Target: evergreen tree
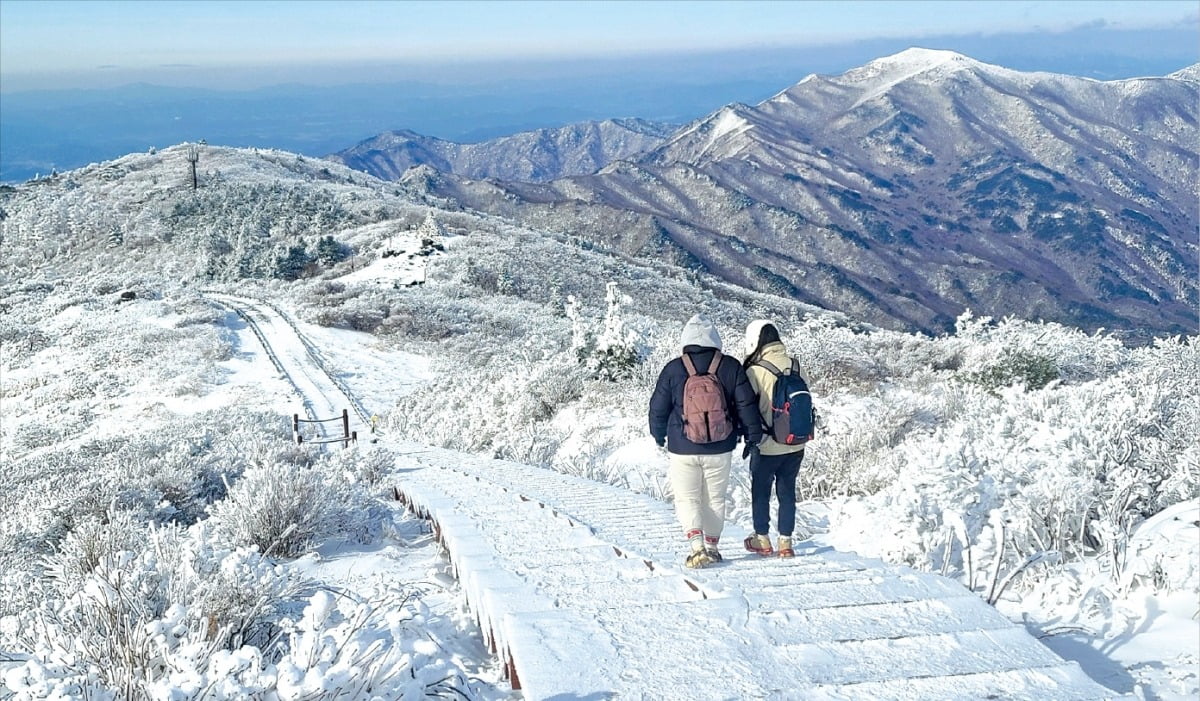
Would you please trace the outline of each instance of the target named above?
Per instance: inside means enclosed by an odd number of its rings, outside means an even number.
[[[327,235],[319,239],[316,250],[316,259],[323,265],[330,266],[345,259],[347,256],[346,246],[338,242],[331,236]]]
[[[288,247],[287,253],[276,258],[274,277],[290,281],[298,279],[303,276],[305,269],[313,260],[302,241],[297,245]]]

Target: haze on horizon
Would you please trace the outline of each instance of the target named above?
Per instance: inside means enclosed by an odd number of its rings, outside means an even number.
[[[271,1],[85,2],[74,0],[5,0],[0,3],[0,92],[104,87],[134,83],[241,90],[286,83],[325,85],[398,81],[471,82],[576,70],[605,71],[625,63],[666,56],[681,62],[689,55],[761,56],[770,51],[838,45],[881,39],[1027,34],[1044,37],[1080,29],[1136,30],[1197,28],[1200,19],[1197,4],[1191,0],[1038,2],[956,0],[926,1],[771,2],[599,1],[545,2],[414,1],[288,2]]]

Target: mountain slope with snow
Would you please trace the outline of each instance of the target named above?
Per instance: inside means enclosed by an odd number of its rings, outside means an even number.
[[[462,144],[425,136],[407,130],[384,133],[332,155],[328,159],[388,180],[398,180],[408,168],[426,164],[440,171],[475,179],[491,179],[541,182],[568,176],[594,173],[613,161],[630,157],[658,146],[672,130],[671,126],[638,119],[609,119],[519,133],[482,142]]]
[[[830,548],[949,579],[962,604],[987,600],[1114,692],[1175,700],[1195,697],[1197,560],[1195,550],[1200,363],[1195,337],[1163,338],[1143,348],[1051,323],[959,315],[953,334],[934,337],[883,330],[858,320],[621,252],[618,241],[598,242],[577,229],[529,228],[431,196],[428,185],[449,176],[420,165],[399,183],[282,152],[201,146],[194,187],[185,145],[71,171],[1,191],[0,459],[5,465],[0,524],[0,647],[20,653],[0,662],[4,685],[44,695],[82,683],[90,691],[151,686],[164,695],[217,682],[248,696],[281,683],[298,697],[366,683],[495,699],[462,670],[488,666],[485,644],[456,606],[427,610],[425,600],[457,601],[443,565],[426,580],[396,582],[402,561],[430,542],[419,527],[379,504],[383,476],[458,470],[476,459],[536,486],[530,475],[552,469],[633,493],[646,508],[611,525],[591,524],[625,551],[651,536],[640,527],[667,514],[666,460],[645,432],[645,405],[660,367],[679,353],[679,326],[696,310],[710,314],[733,355],[748,319],[773,318],[801,363],[827,425],[808,447],[798,486],[811,549]],[[413,444],[396,452],[380,442],[315,454],[290,442],[295,387],[258,352],[244,321],[214,304],[222,295],[261,298],[289,314],[310,342],[288,345],[287,358],[315,355],[358,419],[354,429]],[[907,642],[845,640],[863,666],[851,670],[822,662],[832,648],[787,616],[777,638],[822,694],[884,690],[892,659],[916,669],[927,663]],[[973,614],[957,632],[952,611],[932,617],[941,662],[960,671],[979,662],[952,653],[990,644]],[[735,455],[726,528],[733,551],[750,524],[748,471]],[[375,642],[377,669],[401,670],[386,680],[332,666],[305,676],[307,654],[338,660]],[[685,541],[669,529],[652,536],[660,573],[678,567]],[[832,591],[814,581],[782,592],[785,602]],[[537,548],[545,529],[488,547]],[[775,606],[777,592],[764,581],[745,600]],[[744,134],[741,110],[724,119],[718,136]],[[337,598],[292,577],[320,573]],[[134,626],[105,629],[115,604]],[[877,591],[882,582],[850,578],[856,593]],[[1053,691],[1085,680],[1037,679]],[[324,388],[325,411],[337,411],[336,390]],[[634,639],[615,617],[612,639]],[[362,585],[379,573],[383,597]],[[933,680],[899,685],[913,696]],[[531,573],[551,585],[561,571]],[[99,595],[133,586],[138,596]]]
[[[731,105],[680,129],[658,148],[632,161],[617,161],[598,173],[540,184],[467,181],[447,175],[426,189],[474,208],[556,228],[579,230],[637,256],[663,258],[754,288],[767,290],[898,328],[943,330],[964,307],[988,314],[1052,319],[1089,329],[1102,327],[1172,333],[1194,330],[1198,288],[1196,232],[1200,226],[1198,149],[1200,89],[1189,69],[1164,77],[1104,82],[1055,74],[1017,72],[946,51],[911,49],[836,76],[811,76],[757,106]]]

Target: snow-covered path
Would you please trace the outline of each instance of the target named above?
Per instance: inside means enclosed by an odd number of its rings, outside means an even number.
[[[395,444],[407,456],[395,475],[396,490],[413,509],[434,521],[472,610],[528,698],[881,699],[1100,699],[1114,696],[957,583],[940,577],[810,545],[789,561],[751,556],[727,542],[725,564],[694,572],[681,567],[681,538],[670,505],[630,491],[534,467],[422,446]],[[355,400],[335,384],[291,324],[270,307],[239,298],[219,297],[221,304],[253,310],[254,324],[285,373],[316,412],[337,409]]]
[[[431,449],[415,459],[418,466],[399,475],[398,487],[416,509],[434,520],[482,627],[496,636],[499,649],[510,656],[528,698],[581,697],[679,698],[683,688],[688,698],[922,699],[939,698],[1069,699],[1106,698],[1113,694],[1090,680],[1075,663],[1065,662],[963,587],[947,579],[828,550],[802,549],[793,561],[757,557],[728,547],[725,564],[700,571],[683,570],[678,530],[669,504],[622,489],[533,467]]]
[[[301,434],[307,438],[332,439],[343,435],[343,427],[340,422],[328,420],[340,417],[347,410],[354,424],[349,430],[362,432],[361,422],[367,420],[359,406],[323,367],[317,350],[309,339],[303,337],[290,321],[268,304],[262,301],[213,293],[205,293],[208,298],[237,313],[259,339],[277,369],[296,390],[298,396],[287,412],[300,416],[303,421],[320,421],[304,425]]]

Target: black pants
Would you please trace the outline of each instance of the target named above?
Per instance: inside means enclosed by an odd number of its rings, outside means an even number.
[[[778,531],[781,536],[791,536],[795,526],[796,482],[799,470],[804,456],[804,451],[779,455],[762,455],[756,452],[751,455],[751,480],[752,514],[755,533],[765,535],[769,534],[770,499],[773,485],[779,502],[778,522]]]

